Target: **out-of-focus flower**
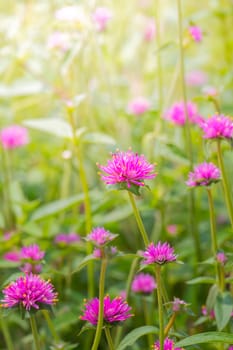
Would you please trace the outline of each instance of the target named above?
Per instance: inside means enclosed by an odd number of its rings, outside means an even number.
[[[174,299],[172,303],[171,301],[172,307],[172,311],[175,312],[179,312],[183,306],[184,307],[188,305],[185,301],[184,301],[178,298],[174,297]]]
[[[224,265],[226,263],[227,259],[227,258],[224,252],[218,252],[216,256],[216,260],[222,265]]]
[[[146,24],[145,23],[144,34],[144,40],[148,42],[152,41],[155,38],[156,34],[156,27],[155,22],[153,18],[148,18]]]
[[[188,72],[186,76],[186,81],[187,85],[192,86],[200,86],[206,83],[207,79],[207,75],[204,72],[200,71],[190,71],[192,72]]]
[[[229,350],[233,350],[233,345],[232,345],[227,349]]]
[[[66,160],[71,158],[72,156],[72,152],[69,150],[64,150],[62,153],[62,158]]]
[[[24,273],[28,273],[31,272],[36,273],[40,273],[42,269],[42,265],[41,264],[37,264],[37,262],[41,262],[44,257],[45,253],[45,252],[40,250],[39,246],[35,244],[31,245],[22,247],[20,253],[20,260],[25,263],[24,264],[21,269]],[[29,260],[30,261],[26,261],[26,263],[25,260]]]
[[[4,232],[3,237],[4,240],[6,241],[10,240],[13,235],[13,232],[11,231],[7,231],[9,232]]]
[[[204,305],[201,307],[201,311],[203,316],[207,316],[211,319],[213,319],[211,320],[215,319],[215,314],[214,310],[212,310],[208,311],[206,306]]]
[[[174,341],[168,338],[167,337],[164,341],[164,345],[163,350],[183,350],[185,349],[181,348],[174,347]],[[153,350],[160,350],[160,342],[158,341],[156,342],[155,343],[153,347]]]
[[[93,256],[98,259],[102,258],[102,253],[101,249],[97,248],[94,248],[93,252]]]
[[[69,49],[70,45],[68,35],[62,32],[56,31],[52,33],[51,33],[48,38],[47,45],[48,49],[58,49],[65,52],[66,51]]]
[[[185,104],[182,102],[175,102],[171,107],[165,114],[164,117],[166,120],[170,121],[174,124],[179,126],[183,126],[186,122],[186,117]],[[188,116],[190,122],[193,123],[197,123],[199,124],[202,120],[203,118],[199,115],[197,105],[192,102],[188,101],[190,102],[187,102],[187,118]]]
[[[6,261],[19,262],[20,260],[20,252],[16,251],[10,251],[8,252],[3,255],[3,259],[8,260]]]
[[[75,243],[80,242],[81,239],[79,235],[73,232],[71,232],[67,234],[65,233],[61,233],[57,235],[56,236],[54,241],[56,242],[54,243],[65,245],[69,245]]]
[[[171,225],[167,225],[166,228],[167,232],[171,235],[173,236],[177,234],[178,232],[178,228],[176,224],[169,224]]]
[[[156,287],[157,287],[154,277],[149,274],[141,273],[137,275],[133,278],[131,289],[134,293],[148,294],[151,294]]]
[[[125,300],[121,297],[116,297],[112,301],[108,295],[104,297],[104,312],[103,319],[105,324],[116,324],[124,321],[132,316],[132,314],[130,314],[131,308]],[[87,321],[93,325],[96,325],[98,321],[99,305],[99,298],[94,298],[89,301],[85,304],[85,308],[83,314],[79,319]]]
[[[174,254],[174,248],[169,245],[170,244],[166,242],[164,243],[158,242],[155,246],[154,243],[150,243],[146,250],[142,254],[145,260],[143,260],[143,264],[147,264],[146,265],[155,263],[160,265],[171,262],[176,261],[177,257],[178,256]]]
[[[96,246],[101,247],[105,245],[116,238],[119,235],[114,234],[107,230],[106,230],[102,227],[97,227],[93,229],[91,233],[87,235],[86,240],[91,242],[96,245]]]
[[[191,36],[196,42],[200,42],[202,41],[202,37],[203,37],[201,28],[197,26],[190,26],[189,28],[189,32]]]
[[[219,93],[217,89],[215,87],[211,86],[204,86],[202,90],[203,94],[209,97],[215,97],[219,95]]]
[[[29,141],[28,130],[25,128],[18,125],[14,125],[4,128],[0,131],[0,141],[5,149],[12,149],[20,147],[26,145]]]
[[[20,277],[15,281],[9,284],[2,292],[4,295],[4,299],[1,300],[2,304],[1,306],[5,308],[11,308],[17,306],[21,306],[29,312],[32,308],[39,309],[43,304],[52,305],[57,302],[57,294],[54,290],[54,286],[48,281],[43,280],[39,275],[34,275],[31,273]]]
[[[233,119],[229,117],[222,114],[216,114],[218,115],[214,115],[209,118],[205,120],[204,120],[199,124],[203,131],[203,138],[208,139],[229,139],[233,138]]]
[[[111,185],[123,183],[127,185],[128,189],[132,185],[143,186],[145,185],[144,180],[149,179],[153,179],[157,174],[153,173],[155,165],[148,163],[144,156],[145,155],[139,155],[130,151],[124,152],[118,151],[112,154],[112,159],[108,160],[107,166],[97,165],[103,172],[108,175],[101,174],[101,179],[107,184],[111,184]]]
[[[219,169],[212,163],[209,163],[205,162],[198,165],[194,168],[194,171],[189,173],[189,177],[187,182],[185,183],[190,187],[205,186],[209,186],[213,183],[219,182],[221,178],[221,174]]]
[[[150,107],[150,103],[149,102],[145,97],[140,96],[131,100],[128,105],[128,109],[129,113],[135,115],[139,116],[143,114],[148,111]]]
[[[96,9],[92,16],[94,22],[98,31],[102,31],[106,30],[107,25],[108,23],[112,18],[112,13],[109,8],[104,7],[100,7]]]

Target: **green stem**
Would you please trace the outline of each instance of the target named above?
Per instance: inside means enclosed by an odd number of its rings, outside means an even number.
[[[143,313],[144,311],[145,323],[146,325],[150,325],[151,323],[150,311],[152,310],[148,309],[148,303],[145,296],[143,296],[142,299]],[[153,336],[150,332],[147,336],[148,342],[148,348],[150,348],[153,342]]]
[[[82,150],[82,144],[78,142],[76,135],[76,127],[74,117],[74,110],[73,106],[68,106],[67,111],[68,119],[71,126],[73,138],[73,142],[77,160],[78,160],[79,172],[82,188],[84,195],[85,219],[85,228],[86,234],[89,234],[92,228],[91,204],[90,201],[89,190],[84,164]],[[88,285],[88,295],[91,299],[94,295],[94,262],[90,262],[87,267]],[[87,255],[91,254],[92,250],[91,244],[87,244]]]
[[[105,277],[107,265],[107,260],[104,256],[102,259],[102,260],[99,283],[99,306],[98,321],[95,336],[93,344],[91,350],[97,350],[98,348],[101,336],[103,324],[104,310],[104,297],[105,281]]]
[[[211,189],[207,187],[208,201],[209,205],[210,217],[211,234],[212,250],[213,255],[215,262],[216,260],[216,258],[218,249],[217,240],[216,223],[214,207],[213,199],[211,191]],[[222,284],[222,280],[220,267],[219,263],[216,262],[215,267],[216,265],[216,277],[218,281],[219,288],[223,291],[224,286]]]
[[[129,197],[133,210],[138,226],[140,232],[145,245],[146,246],[150,245],[149,244],[149,240],[143,223],[139,212],[137,207],[136,204],[133,194],[129,191],[127,191],[129,195]]]
[[[217,149],[218,163],[221,170],[222,178],[222,182],[224,195],[227,208],[232,228],[233,228],[233,213],[232,194],[231,189],[229,185],[227,175],[225,169],[222,153],[221,148],[221,140],[217,140]]]
[[[9,331],[7,322],[5,321],[1,318],[0,322],[2,331],[4,338],[7,348],[7,350],[14,350],[14,346],[12,341],[11,336]]]
[[[173,325],[175,321],[177,313],[176,315],[176,312],[174,312],[170,318],[165,328],[164,333],[164,337],[166,338],[169,332],[169,331]]]
[[[111,335],[110,330],[107,326],[105,329],[105,333],[107,340],[109,348],[109,350],[113,350],[115,349],[114,346]]]
[[[41,349],[40,346],[39,336],[37,328],[35,316],[34,315],[30,315],[30,322],[33,336],[34,340],[34,342],[36,350],[40,350]]]
[[[58,341],[60,340],[58,335],[56,331],[50,316],[48,311],[46,310],[42,310],[42,312],[45,318],[49,329],[51,334],[52,334],[53,337],[56,342],[60,342]]]
[[[160,349],[164,349],[164,327],[163,308],[163,301],[161,283],[161,267],[160,265],[156,265],[155,268],[156,279],[157,285],[157,294],[158,304],[159,322],[159,335]]]
[[[161,56],[161,14],[160,7],[161,5],[160,0],[157,0],[156,4],[155,15],[157,32],[156,34],[157,54],[157,67],[158,87],[158,99],[159,113],[162,114],[163,108],[163,74]],[[163,117],[162,120],[164,120]]]

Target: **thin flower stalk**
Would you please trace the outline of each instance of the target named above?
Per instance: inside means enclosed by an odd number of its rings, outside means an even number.
[[[98,348],[101,337],[103,324],[104,312],[104,297],[105,281],[105,277],[107,266],[107,260],[105,256],[104,258],[104,251],[102,248],[102,253],[101,255],[103,256],[101,264],[100,278],[99,281],[99,306],[98,319],[96,331],[94,341],[91,350],[97,350]]]
[[[166,338],[170,330],[173,326],[176,318],[176,314],[177,315],[175,311],[170,318],[164,330],[164,337]]]
[[[6,321],[2,319],[2,317],[1,315],[0,324],[1,328],[6,345],[7,346],[7,350],[14,350],[14,347],[9,330],[8,325]]]
[[[148,236],[147,234],[142,220],[138,209],[135,200],[134,195],[129,191],[128,190],[129,197],[133,210],[136,221],[138,225],[139,230],[140,232],[145,246],[147,246],[149,245],[149,241]]]
[[[30,315],[30,323],[32,331],[34,342],[34,343],[36,350],[41,350],[40,342],[39,337],[39,336],[37,328],[36,320],[34,315]]]
[[[161,267],[160,265],[156,265],[155,268],[155,273],[157,285],[157,294],[158,304],[159,322],[159,335],[160,349],[163,349],[164,343],[164,326],[163,307],[163,300],[161,284]]]
[[[150,325],[151,323],[151,312],[150,314],[151,309],[148,308],[148,302],[146,297],[144,295],[142,298],[143,313],[144,312],[145,323],[146,325]],[[153,342],[153,334],[149,333],[147,336],[148,341],[148,345],[150,348],[150,346]]]
[[[161,5],[161,1],[157,0],[155,10],[156,29],[157,29],[156,33],[157,53],[156,55],[157,59],[157,66],[158,86],[158,94],[159,92],[158,101],[159,111],[162,115],[163,107],[163,73],[161,55],[161,50],[160,52],[161,46],[161,15],[160,11]]]
[[[232,228],[233,228],[233,211],[232,196],[232,192],[228,182],[227,174],[226,173],[223,158],[221,148],[221,140],[217,140],[217,149],[218,163],[221,170],[222,175],[222,179],[223,189],[225,200],[228,212],[228,213]]]
[[[113,350],[115,349],[114,346],[110,331],[109,327],[106,327],[105,329],[105,333],[109,348],[109,350]]]
[[[60,342],[58,341],[60,340],[53,323],[50,316],[49,312],[46,310],[42,310],[42,312],[46,321],[50,332],[56,342]]]

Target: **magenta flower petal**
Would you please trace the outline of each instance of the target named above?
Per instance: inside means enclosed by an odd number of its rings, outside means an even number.
[[[204,162],[195,167],[193,172],[191,172],[190,171],[188,180],[186,183],[189,187],[206,186],[208,186],[219,181],[221,176],[220,170],[212,163],[208,163]]]
[[[130,314],[131,308],[127,303],[122,297],[117,297],[112,300],[111,300],[109,296],[105,296],[104,299],[104,322],[108,324],[115,324],[124,321],[132,316],[132,314]],[[87,321],[93,325],[96,325],[98,321],[99,305],[99,300],[98,298],[94,298],[89,301],[85,304],[84,314],[79,318],[86,321]]]
[[[139,96],[130,101],[128,105],[128,109],[129,113],[135,115],[139,116],[145,113],[149,110],[150,106],[150,104],[148,100],[145,97]]]
[[[45,252],[40,250],[39,246],[37,244],[33,244],[29,246],[25,246],[21,248],[21,259],[29,259],[37,261],[43,259],[45,254]]]
[[[164,349],[162,350],[183,350],[183,348],[180,348],[174,347],[174,341],[168,338],[166,338],[164,342]],[[160,350],[160,344],[158,340],[157,343],[156,341],[153,347],[153,350]]]
[[[191,36],[194,40],[195,41],[197,42],[201,42],[202,40],[202,31],[200,27],[196,26],[190,26],[189,28],[189,32]]]
[[[185,125],[186,121],[185,104],[182,102],[177,102],[172,105],[170,109],[165,113],[164,118],[169,121],[178,126],[182,126]],[[190,122],[198,124],[203,120],[202,116],[199,115],[197,106],[193,102],[189,101],[187,103],[187,114]]]
[[[169,245],[169,243],[164,243],[158,242],[158,244],[154,246],[154,243],[150,243],[145,252],[142,253],[143,258],[144,256],[143,264],[147,265],[149,264],[153,264],[155,263],[160,265],[171,262],[176,261],[177,257],[178,256],[174,254],[174,248]]]
[[[29,141],[28,130],[25,128],[18,125],[12,125],[1,130],[0,135],[0,141],[5,149],[12,149],[20,147],[26,145]]]
[[[144,186],[144,180],[149,179],[153,179],[157,174],[153,173],[154,171],[154,165],[147,162],[144,155],[139,155],[130,150],[126,152],[121,152],[119,151],[113,154],[112,155],[112,159],[108,161],[107,166],[98,165],[99,167],[105,174],[101,174],[101,179],[107,184],[111,184],[111,185],[123,183],[127,185],[129,189],[131,185]]]
[[[105,7],[98,7],[95,11],[92,16],[94,22],[96,26],[98,31],[100,31],[100,32],[105,30],[109,21],[112,19],[112,14],[111,10]]]
[[[149,275],[151,274],[140,273],[134,277],[132,284],[131,289],[134,293],[149,294],[151,294],[153,291],[157,286],[157,285],[153,276]]]
[[[95,227],[89,235],[87,235],[86,240],[91,242],[97,246],[99,247],[102,246],[106,245],[109,242],[113,240],[117,237],[117,235],[110,232],[111,231],[106,230],[102,227]]]
[[[4,299],[1,300],[2,304],[1,306],[5,308],[10,308],[14,307],[18,305],[23,307],[29,312],[31,308],[38,309],[44,304],[49,305],[54,305],[57,301],[57,294],[54,290],[54,286],[48,281],[43,280],[39,275],[34,275],[31,273],[20,277],[14,282],[10,283],[7,287],[3,289]]]
[[[233,138],[233,119],[224,115],[213,115],[213,116],[206,120],[204,120],[199,124],[203,131],[203,138],[208,139],[229,139]]]

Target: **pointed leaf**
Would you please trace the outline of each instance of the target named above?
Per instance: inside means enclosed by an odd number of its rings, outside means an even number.
[[[152,334],[150,333],[157,334],[158,332],[158,328],[153,326],[143,326],[138,328],[137,328],[132,331],[126,335],[118,346],[116,350],[123,350],[130,346],[131,346],[141,337],[147,334]]]
[[[177,342],[174,347],[182,347],[199,344],[208,343],[214,343],[218,342],[228,344],[232,344],[233,342],[233,334],[226,333],[220,332],[208,332],[204,333],[201,333],[193,335],[182,340]]]
[[[197,278],[190,280],[185,283],[189,284],[213,284],[215,283],[215,279],[211,277],[197,277]]]
[[[36,119],[26,120],[22,123],[28,127],[42,131],[52,134],[59,137],[68,138],[72,138],[73,135],[71,127],[67,122],[61,119],[57,118],[39,118],[41,119]]]
[[[230,320],[233,309],[233,299],[230,293],[228,292],[224,292],[226,293],[222,293],[218,294],[214,308],[217,326],[218,330],[222,331],[229,321]]]
[[[72,275],[73,274],[78,272],[86,266],[90,261],[97,260],[93,255],[90,255],[86,256],[83,260],[82,259],[76,267],[74,271],[72,271]]]

